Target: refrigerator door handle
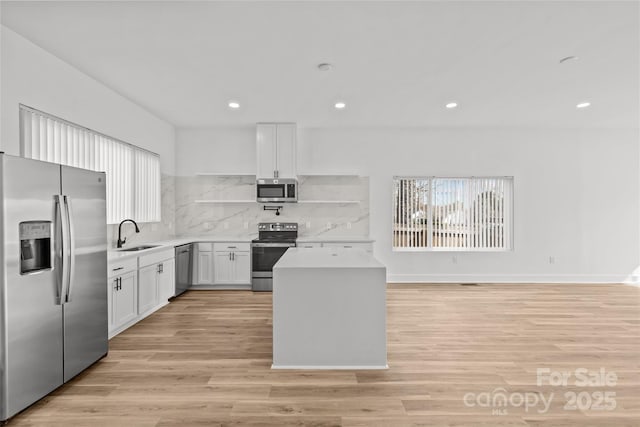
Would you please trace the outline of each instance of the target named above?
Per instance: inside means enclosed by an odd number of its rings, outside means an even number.
[[[67,275],[65,258],[66,242],[66,237],[67,235],[65,221],[65,208],[62,202],[60,195],[54,195],[55,213],[55,222],[54,227],[55,245],[54,269],[56,272],[56,288],[57,292],[55,305],[61,305],[63,302],[63,292],[65,287],[65,283]]]
[[[63,196],[63,198],[66,208],[68,224],[68,249],[69,268],[68,279],[64,303],[65,302],[71,302],[71,298],[72,288],[75,281],[75,231],[72,203],[71,199],[67,196]]]

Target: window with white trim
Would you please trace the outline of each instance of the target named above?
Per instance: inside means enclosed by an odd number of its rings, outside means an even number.
[[[139,222],[158,222],[161,218],[160,160],[159,155],[37,110],[21,105],[20,112],[21,155],[24,157],[92,170],[106,172],[106,186],[107,224],[116,224],[129,217]]]
[[[393,250],[402,251],[509,251],[512,247],[512,223],[513,177],[394,177],[393,202]]]

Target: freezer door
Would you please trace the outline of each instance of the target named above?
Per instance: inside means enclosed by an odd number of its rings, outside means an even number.
[[[108,349],[107,260],[105,181],[105,174],[71,167],[62,166],[62,193],[68,205],[71,240],[70,286],[63,297],[64,331],[64,382],[68,381],[106,354]]]
[[[0,374],[1,378],[0,403],[0,419],[5,420],[41,398],[62,384],[63,376],[62,308],[59,304],[60,288],[55,276],[61,271],[58,257],[50,253],[51,268],[25,269],[20,268],[36,257],[32,247],[22,247],[20,243],[20,224],[35,221],[40,224],[50,224],[51,250],[60,243],[60,230],[55,230],[56,212],[54,197],[60,193],[60,167],[54,164],[4,155],[0,155],[0,186],[4,196],[0,200],[1,239],[0,264],[0,299],[2,315],[0,319]],[[23,242],[27,238],[23,229]]]

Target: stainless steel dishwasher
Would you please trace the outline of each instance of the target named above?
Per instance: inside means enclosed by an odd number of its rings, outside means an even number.
[[[185,292],[192,284],[193,249],[193,244],[184,244],[176,247],[175,252],[176,267],[175,296],[177,296]]]

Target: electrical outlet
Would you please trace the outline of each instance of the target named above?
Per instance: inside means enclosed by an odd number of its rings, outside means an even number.
[[[332,225],[332,223],[331,222],[327,222],[326,229],[329,230],[331,229]]]
[[[352,224],[351,222],[347,222],[346,227],[347,225],[347,229],[350,229],[348,230],[352,229]]]
[[[224,222],[223,227],[226,230],[230,229],[229,228],[229,224],[228,222]]]
[[[306,228],[309,229],[311,228],[311,222],[307,221],[309,222],[306,222]]]
[[[171,229],[173,228],[173,223],[171,222],[168,223],[168,228]]]
[[[249,228],[249,224],[248,222],[244,222],[244,229],[248,229]]]
[[[549,264],[555,264],[555,258],[554,256],[550,256],[549,259]]]
[[[206,230],[210,230],[211,228],[211,223],[209,222],[204,222],[204,224],[203,225]]]
[[[453,257],[452,255],[452,260],[453,264],[457,264],[458,262],[457,256],[455,254]]]

